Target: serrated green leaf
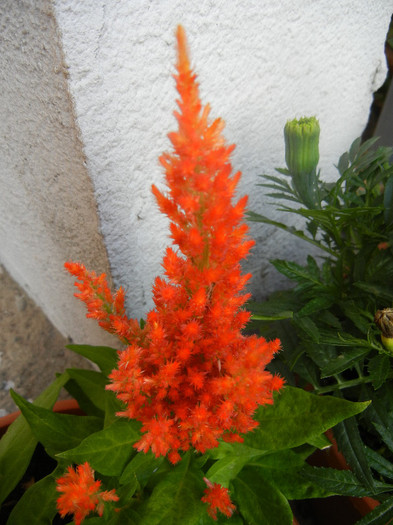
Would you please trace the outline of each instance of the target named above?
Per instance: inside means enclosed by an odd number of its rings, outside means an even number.
[[[389,357],[385,354],[379,354],[370,359],[368,366],[368,370],[374,389],[377,390],[381,387],[386,380],[390,372],[390,361]]]
[[[391,433],[388,428],[378,423],[374,422],[374,426],[377,431],[380,435],[384,442],[391,452],[393,452],[393,437]]]
[[[393,464],[378,453],[368,447],[365,447],[365,454],[369,463],[370,467],[383,476],[393,480]]]
[[[291,448],[304,444],[314,437],[318,436],[344,419],[360,413],[368,406],[370,402],[355,403],[329,396],[318,396],[298,388],[286,386],[274,398],[274,404],[258,408],[254,418],[260,423],[254,431],[244,436],[244,443],[250,447],[267,451]]]
[[[390,524],[393,517],[393,497],[390,497],[379,505],[369,513],[356,523],[356,525],[385,525]]]
[[[37,443],[37,439],[32,432],[29,425],[23,416],[20,416],[11,424],[6,433],[0,440],[0,505],[22,477],[27,468]],[[34,401],[34,405],[51,409],[58,397],[60,390],[69,379],[67,374],[62,374]]]
[[[355,418],[349,418],[337,424],[334,430],[334,435],[337,441],[338,447],[343,454],[350,467],[351,467],[358,480],[368,489],[371,494],[374,490],[374,482],[370,468],[365,454],[364,445],[360,436],[357,422]]]
[[[140,423],[132,420],[119,419],[106,428],[88,436],[76,447],[58,454],[58,457],[63,458],[78,464],[88,461],[92,467],[103,475],[110,476],[120,476],[125,466],[136,452],[133,444],[140,439]]]
[[[319,343],[321,339],[320,334],[319,328],[310,317],[301,317],[300,318],[298,314],[294,314],[293,320],[295,325],[304,332],[305,336],[309,339],[315,343]]]
[[[350,348],[346,350],[345,349],[345,353],[341,354],[336,358],[322,368],[321,373],[321,378],[326,378],[342,372],[350,368],[357,363],[369,353],[369,348]]]
[[[50,410],[41,407],[35,406],[24,399],[15,392],[11,391],[11,395],[17,405],[28,422],[36,438],[40,441],[50,454],[63,451],[76,446],[87,436],[98,430],[102,427],[102,420],[96,417],[71,415],[54,413]]]
[[[357,497],[371,496],[370,492],[367,488],[363,486],[350,470],[338,470],[330,468],[318,467],[305,468],[301,473],[303,476],[324,489],[337,495]],[[389,492],[393,490],[393,485],[375,482],[375,493],[377,494],[385,492]]]
[[[293,517],[291,509],[287,500],[283,494],[273,485],[269,483],[254,470],[249,469],[243,472],[232,482],[234,490],[233,499],[245,521],[250,525],[292,525]]]
[[[298,317],[308,316],[312,314],[328,308],[332,305],[334,301],[332,297],[326,297],[322,296],[313,299],[307,302],[304,307],[301,308],[297,313]]]
[[[110,347],[104,346],[78,345],[76,344],[70,344],[65,347],[97,364],[102,372],[103,372],[107,377],[110,373],[116,366],[118,358],[116,349]]]
[[[347,152],[345,152],[340,158],[338,163],[337,168],[340,174],[343,175],[346,169],[348,168],[349,164],[349,156]]]
[[[351,145],[348,153],[350,162],[353,163],[357,155],[358,155],[361,143],[361,137],[358,137]]]

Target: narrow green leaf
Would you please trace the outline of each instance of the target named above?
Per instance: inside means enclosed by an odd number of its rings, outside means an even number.
[[[356,525],[386,525],[392,521],[393,515],[393,497],[390,497],[374,509],[360,520],[358,521]]]
[[[321,369],[321,378],[325,378],[342,372],[350,368],[369,353],[369,348],[356,348],[350,348],[345,350],[345,353],[341,354]]]
[[[384,442],[391,452],[393,452],[393,437],[391,433],[388,428],[378,423],[374,422],[374,426],[375,428],[382,438]]]
[[[349,164],[349,156],[347,152],[342,155],[341,156],[338,163],[337,168],[340,174],[343,175],[346,169],[348,168]]]
[[[120,476],[125,466],[136,452],[133,444],[140,439],[140,424],[133,420],[119,419],[106,428],[88,436],[76,447],[58,454],[57,456],[79,464],[88,461],[92,467],[103,475],[112,476]]]
[[[287,500],[283,494],[273,485],[269,483],[253,469],[248,469],[242,473],[232,482],[234,489],[233,500],[248,525],[292,525],[293,517],[291,509]]]
[[[339,423],[337,424],[334,430],[334,435],[337,441],[338,447],[345,457],[346,460],[360,482],[373,494],[374,488],[374,483],[369,465],[365,454],[364,445],[361,439],[356,419],[353,417]]]
[[[30,403],[13,391],[11,391],[11,395],[17,405],[28,422],[35,436],[44,446],[50,453],[59,452],[76,446],[88,435],[98,430],[102,427],[102,420],[96,417],[71,415],[54,413],[50,410],[36,406]]]
[[[381,475],[393,480],[393,464],[378,453],[368,447],[365,447],[365,453],[370,466],[374,470]]]
[[[387,378],[390,372],[390,361],[389,357],[385,354],[378,354],[371,359],[368,363],[368,371],[370,375],[374,389],[377,390],[383,385]]]
[[[319,343],[321,339],[319,329],[318,327],[310,317],[300,317],[296,313],[293,318],[295,325],[304,332],[305,336],[309,339],[315,343]]]
[[[275,397],[274,404],[258,408],[254,418],[261,424],[254,431],[244,436],[244,443],[248,446],[266,451],[292,448],[308,442],[314,437],[318,436],[344,419],[361,412],[368,406],[370,402],[355,403],[329,396],[318,396],[298,388],[286,386]]]
[[[52,473],[31,486],[24,494],[12,511],[6,525],[20,525],[24,524],[35,525],[40,525],[52,523],[52,521],[57,512],[56,505],[56,500],[58,496],[56,489],[54,475]]]
[[[315,313],[328,308],[333,304],[333,297],[326,297],[322,296],[313,299],[306,303],[305,306],[300,309],[296,314],[300,317],[307,316],[311,314]]]
[[[118,357],[117,356],[117,350],[113,348],[105,346],[98,346],[84,345],[70,344],[65,347],[97,364],[102,372],[107,376],[116,366]]]
[[[37,439],[33,434],[29,425],[23,416],[19,416],[11,425],[0,441],[0,505],[8,495],[14,488],[22,477],[28,466],[37,443]],[[45,389],[39,397],[34,401],[34,405],[41,406],[47,408],[52,408],[59,395],[60,390],[69,379],[67,374],[61,374],[50,386]]]
[[[307,478],[317,485],[334,494],[355,497],[371,496],[370,491],[360,483],[350,470],[338,470],[330,468],[313,467],[304,469],[301,473],[306,478]],[[375,482],[375,493],[391,492],[393,489],[393,485],[391,485]]]

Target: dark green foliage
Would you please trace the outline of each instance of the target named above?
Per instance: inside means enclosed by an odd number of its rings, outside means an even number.
[[[393,383],[392,356],[383,346],[373,318],[377,310],[392,307],[393,301],[393,169],[391,148],[375,147],[376,138],[363,143],[357,138],[348,152],[343,154],[338,163],[339,179],[334,183],[324,183],[316,174],[320,202],[311,209],[292,184],[290,172],[279,170],[286,177],[266,176],[261,186],[273,191],[270,195],[286,201],[278,210],[303,217],[305,221],[304,232],[250,211],[250,220],[274,225],[319,248],[319,253],[313,248],[304,265],[284,260],[272,260],[274,267],[295,284],[293,288],[275,294],[263,304],[250,304],[254,320],[252,327],[259,330],[262,335],[281,338],[283,350],[272,367],[284,374],[290,384],[311,385],[315,393],[323,394],[328,393],[353,401],[372,400],[372,405],[364,412],[335,426],[335,437],[353,472],[354,477],[364,493],[378,498],[377,482],[390,484],[393,467],[393,436],[392,387]],[[392,515],[391,499],[383,495],[384,506],[380,516],[376,511],[374,521],[363,523],[380,523]],[[288,206],[287,201],[295,201],[296,207]]]

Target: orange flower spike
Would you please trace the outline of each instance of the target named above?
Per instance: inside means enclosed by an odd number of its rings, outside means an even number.
[[[230,498],[228,489],[224,487],[217,483],[212,483],[206,478],[204,478],[205,483],[207,484],[207,488],[205,490],[205,496],[202,497],[201,500],[209,505],[208,512],[211,517],[215,520],[217,520],[217,511],[219,511],[229,518],[231,517],[233,513],[236,509],[236,506],[232,503]]]
[[[144,331],[133,330],[132,344],[119,355],[118,367],[110,374],[111,385],[107,385],[127,407],[117,415],[138,419],[142,424],[143,437],[134,446],[141,451],[167,456],[173,464],[180,460],[180,452],[192,447],[202,453],[218,444],[218,438],[241,441],[239,434],[252,430],[257,424],[252,417],[258,405],[272,402],[274,391],[281,388],[283,381],[272,376],[265,368],[279,347],[255,336],[244,336],[240,331],[249,319],[249,314],[241,309],[249,294],[242,292],[250,275],[242,275],[240,262],[248,253],[254,242],[247,238],[248,227],[242,223],[246,201],[245,197],[231,204],[241,172],[233,174],[229,156],[235,146],[227,146],[221,134],[224,124],[220,119],[208,123],[209,106],[202,107],[195,75],[190,67],[184,30],[180,26],[176,33],[178,46],[176,84],[179,95],[177,118],[179,130],[169,135],[173,146],[172,151],[161,156],[160,160],[165,172],[168,195],[164,195],[153,185],[152,190],[160,210],[168,216],[173,243],[179,249],[168,248],[162,262],[166,278],[156,278],[153,288],[154,309],[148,313]],[[225,488],[211,486],[213,508],[227,513],[233,510]],[[124,333],[125,323],[116,321],[116,329]]]
[[[57,500],[57,508],[60,514],[63,518],[68,514],[74,514],[75,525],[79,525],[83,522],[87,515],[94,511],[98,512],[99,516],[102,516],[104,509],[104,502],[113,501],[118,501],[119,499],[114,490],[108,491],[99,491],[102,482],[94,479],[94,471],[87,462],[77,466],[75,471],[70,465],[67,473],[62,477],[58,478],[56,490],[62,493]]]

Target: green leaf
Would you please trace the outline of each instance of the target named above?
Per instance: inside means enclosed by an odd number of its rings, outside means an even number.
[[[22,477],[28,466],[37,443],[37,439],[33,434],[30,427],[23,416],[20,416],[11,424],[7,432],[0,440],[0,505]],[[42,393],[34,402],[34,405],[41,406],[47,408],[52,408],[58,397],[60,391],[68,379],[68,374],[62,374],[47,388]]]
[[[345,152],[340,158],[338,163],[337,168],[340,174],[343,175],[346,169],[348,168],[349,164],[349,156],[347,152]]]
[[[283,494],[273,485],[269,483],[264,479],[253,469],[247,469],[247,471],[242,472],[233,482],[234,491],[233,498],[241,514],[249,525],[292,525],[293,517],[291,509],[287,500]]]
[[[393,452],[393,438],[391,433],[388,428],[378,423],[374,422],[374,426],[375,428],[382,438],[384,442],[391,452]]]
[[[181,524],[194,525],[198,525],[202,516],[206,515],[206,506],[201,500],[203,492],[203,487],[202,476],[197,472],[190,468],[190,454],[186,454],[178,464],[155,486],[151,495],[143,507],[137,509],[140,513],[142,517],[142,523],[150,525],[176,525]]]
[[[390,497],[378,506],[356,523],[356,525],[387,525],[393,517],[393,497]]]
[[[321,339],[319,330],[317,326],[314,322],[310,317],[300,317],[296,313],[293,318],[295,325],[304,332],[305,336],[315,343],[319,343]]]
[[[314,437],[318,436],[344,419],[361,412],[368,406],[370,402],[355,403],[329,396],[318,396],[298,388],[285,386],[280,393],[275,395],[274,404],[258,408],[254,418],[261,424],[254,431],[244,436],[244,443],[248,446],[265,450],[275,450],[291,448],[304,444]]]
[[[332,297],[326,297],[322,296],[313,299],[306,303],[305,306],[300,309],[297,313],[298,317],[307,316],[325,309],[329,308],[334,302]]]
[[[374,483],[369,465],[365,454],[364,445],[360,437],[358,426],[357,422],[355,418],[348,418],[348,419],[339,423],[334,430],[334,435],[337,441],[338,447],[343,454],[350,467],[351,467],[357,478],[364,486],[368,488],[369,492],[373,493],[374,489]]]
[[[369,490],[363,486],[350,470],[338,470],[330,468],[313,467],[302,470],[302,475],[317,485],[334,494],[355,497],[362,497],[371,495]],[[393,485],[375,482],[375,493],[391,492],[393,489]]]
[[[65,347],[69,349],[76,353],[85,357],[91,361],[97,364],[102,372],[107,376],[111,373],[111,372],[116,366],[118,358],[117,354],[117,350],[113,348],[105,346],[98,346],[82,345],[70,344]]]
[[[33,484],[24,494],[12,511],[6,525],[20,525],[24,524],[35,525],[40,525],[52,523],[53,518],[57,514],[56,501],[58,494],[55,483],[54,475],[53,473]]]
[[[250,460],[250,456],[227,456],[215,462],[213,466],[207,472],[206,476],[211,482],[218,483],[225,487],[229,488],[229,482],[236,477],[243,468]],[[262,454],[261,450],[259,455]]]
[[[357,347],[345,350],[345,353],[341,354],[333,360],[328,364],[322,368],[321,373],[321,377],[322,379],[339,373],[350,368],[369,353],[369,348],[366,349],[362,348],[355,348]]]
[[[120,476],[125,466],[136,452],[133,444],[140,439],[140,424],[133,420],[119,419],[108,427],[88,436],[76,447],[58,454],[58,457],[64,458],[75,463],[89,462],[92,468],[104,475],[111,476]]]
[[[82,390],[83,392],[98,409],[104,412],[106,403],[105,398],[106,393],[105,388],[108,382],[107,378],[103,374],[103,373],[90,370],[74,369],[67,369],[67,373],[69,374],[70,378],[74,380]]]
[[[377,390],[381,387],[386,380],[390,372],[390,361],[389,357],[385,354],[378,354],[371,359],[368,363],[368,370],[374,389]]]
[[[147,453],[139,453],[134,456],[124,469],[124,470],[120,478],[120,484],[124,484],[127,483],[133,479],[137,479],[141,487],[144,488],[152,475],[160,468],[164,460],[163,456],[156,458],[150,451]]]
[[[384,219],[386,224],[391,224],[393,220],[393,176],[390,176],[387,181],[385,185],[384,194]]]
[[[250,467],[256,467],[259,473],[266,481],[274,484],[285,496],[289,500],[298,499],[319,498],[331,496],[334,493],[328,491],[323,488],[316,485],[302,475],[302,470],[313,467],[308,466],[300,456],[291,450],[282,451],[264,456],[251,461]]]
[[[374,470],[381,475],[393,480],[393,464],[375,451],[369,448],[370,447],[365,447],[365,453],[370,466]]]
[[[325,434],[321,434],[320,436],[316,436],[311,438],[308,442],[311,445],[321,450],[323,450],[331,447],[333,445],[332,444],[326,436]]]
[[[15,402],[28,422],[35,436],[51,454],[58,452],[77,446],[84,438],[102,427],[102,420],[96,417],[82,416],[55,413],[50,410],[33,405],[20,396],[15,392],[11,390],[10,393]]]

